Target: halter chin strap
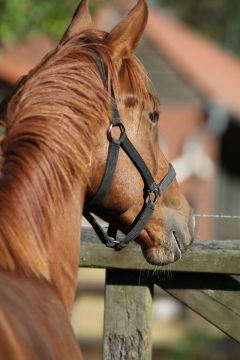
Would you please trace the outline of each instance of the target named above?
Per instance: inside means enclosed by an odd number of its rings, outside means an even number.
[[[153,212],[159,198],[175,179],[176,175],[175,171],[171,164],[170,164],[168,172],[161,182],[157,184],[154,180],[146,164],[134,146],[128,138],[124,126],[121,122],[119,111],[115,102],[115,106],[112,107],[112,120],[107,133],[107,137],[109,142],[108,154],[105,171],[100,187],[94,197],[85,205],[84,214],[85,217],[90,223],[102,242],[107,246],[119,250],[125,247],[128,243],[137,238],[147,223]],[[122,148],[140,173],[145,185],[145,202],[141,210],[135,223],[130,231],[123,240],[117,240],[117,229],[114,225],[110,224],[107,233],[104,230],[97,222],[90,212],[94,211],[95,208],[101,204],[111,187],[117,163],[120,148]],[[97,67],[103,79],[105,87],[107,88],[107,83],[104,68],[102,62],[95,58],[95,60]],[[118,127],[120,130],[120,135],[119,139],[113,138],[112,131],[114,127]],[[115,101],[115,99],[114,93],[112,89],[112,96]]]

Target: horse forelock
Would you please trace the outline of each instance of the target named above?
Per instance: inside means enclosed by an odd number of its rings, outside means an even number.
[[[50,280],[49,268],[47,262],[47,254],[54,222],[56,215],[63,212],[65,201],[74,195],[74,190],[79,182],[87,186],[92,154],[98,128],[111,117],[110,92],[106,93],[101,76],[94,62],[94,57],[98,56],[107,67],[108,83],[112,82],[118,99],[122,96],[118,78],[118,71],[107,50],[103,41],[108,34],[91,30],[71,39],[46,56],[43,60],[24,80],[12,95],[4,109],[7,134],[3,143],[3,159],[2,174],[0,182],[0,200],[1,204],[0,215],[0,266],[12,270],[19,267],[24,271],[33,273],[38,276],[42,276]],[[143,70],[134,57],[125,61],[124,65],[128,70],[132,84],[138,98],[146,99],[148,95],[145,81],[146,77]]]

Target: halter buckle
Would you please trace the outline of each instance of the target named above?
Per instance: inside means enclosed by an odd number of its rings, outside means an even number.
[[[108,129],[107,136],[109,141],[112,142],[113,140],[118,141],[120,141],[123,136],[125,133],[126,132],[125,129],[124,125],[121,123],[117,124],[111,124],[109,128]],[[112,131],[114,127],[118,127],[120,130],[120,135],[118,139],[113,137],[112,135]]]
[[[155,208],[155,206],[157,203],[159,199],[159,193],[158,189],[157,184],[152,184],[154,185],[150,187],[152,188],[148,190],[147,203],[148,204],[152,204]]]
[[[120,246],[120,241],[115,239],[109,239],[111,240],[106,243],[106,247],[111,248],[119,249],[118,248],[119,244]]]

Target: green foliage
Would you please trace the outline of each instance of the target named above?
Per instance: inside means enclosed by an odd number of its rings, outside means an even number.
[[[20,0],[0,0],[0,46],[5,46],[35,35],[39,33],[47,33],[58,39],[64,32],[76,7],[80,1],[78,0]],[[91,6],[91,11],[95,11],[95,7]]]
[[[191,26],[196,28],[215,40],[218,41],[228,48],[240,54],[240,40],[239,42],[240,34],[240,0],[203,0],[199,1],[193,0],[186,0],[182,1],[176,0],[158,0],[158,3],[164,7],[170,9],[177,14],[180,18]]]
[[[167,356],[167,360],[219,360],[238,359],[236,349],[232,346],[233,342],[229,339],[223,335],[222,338],[217,339],[212,336],[211,331],[209,325],[205,328],[191,330],[193,329],[189,329],[185,336],[181,341],[176,342],[168,351]]]

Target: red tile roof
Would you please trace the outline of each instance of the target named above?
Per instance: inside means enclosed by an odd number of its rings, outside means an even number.
[[[13,84],[22,76],[29,72],[43,57],[48,52],[54,47],[53,42],[48,36],[42,36],[36,39],[33,39],[23,44],[17,46],[6,51],[3,56],[0,57],[0,78],[8,83]]]
[[[201,129],[204,118],[202,111],[198,108],[193,106],[170,106],[163,109],[159,123],[159,130],[160,138],[167,142],[166,146],[166,154],[169,159],[172,160],[179,156],[181,153],[185,142],[193,133],[197,133]]]
[[[207,99],[220,102],[224,105],[232,112],[240,116],[240,61],[233,55],[186,26],[167,16],[162,14],[154,9],[150,8],[149,19],[146,31],[146,35],[161,52],[168,57],[171,62],[196,88]],[[53,46],[53,42],[47,37],[43,36],[36,41],[36,39],[7,51],[0,59],[0,78],[10,83],[15,83],[19,77],[28,72]]]
[[[183,73],[206,98],[219,102],[226,106],[231,112],[240,116],[240,61],[235,56],[191,29],[173,19],[162,14],[154,9],[150,9],[149,19],[146,31],[148,37],[168,58],[181,73]]]

